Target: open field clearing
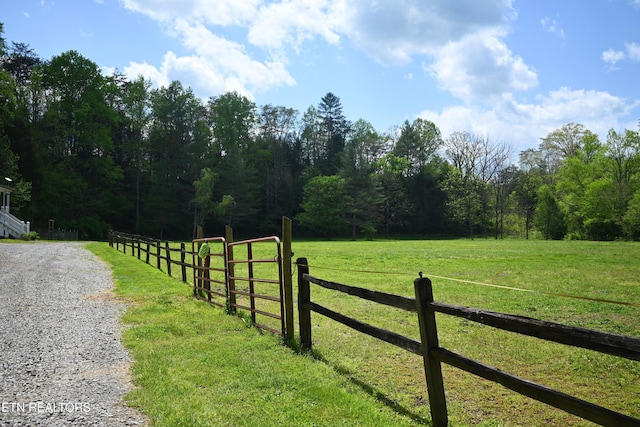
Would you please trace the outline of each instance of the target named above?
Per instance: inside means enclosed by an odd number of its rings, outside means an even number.
[[[413,280],[420,270],[433,281],[435,301],[493,310],[609,332],[640,337],[640,307],[561,297],[557,293],[640,304],[640,245],[620,242],[453,240],[425,241],[323,242],[294,242],[293,249],[296,255],[308,258],[310,274],[328,280],[413,297]],[[437,320],[441,346],[508,372],[627,414],[640,419],[640,363],[526,337],[438,314]],[[328,363],[404,410],[425,418],[429,416],[421,358],[363,335],[316,314],[312,314],[314,349]],[[443,366],[445,387],[452,424],[485,425],[585,425],[589,423],[451,367]],[[416,316],[311,286],[312,299],[342,313],[419,340]]]
[[[424,241],[318,242],[293,242],[294,258],[307,257],[311,275],[331,281],[413,297],[413,281],[421,271],[433,281],[436,301],[504,312],[614,333],[640,337],[640,262],[640,245],[620,242],[453,240]],[[640,419],[640,363],[503,332],[463,320],[437,315],[441,346],[518,376]],[[314,313],[312,317],[314,356],[360,395],[399,417],[391,423],[429,424],[430,414],[421,358],[391,345],[377,341]],[[453,368],[444,366],[444,378],[451,425],[591,425],[585,421]],[[419,333],[415,315],[311,286],[312,300],[341,313],[416,339]],[[184,285],[147,289],[138,281],[135,293],[157,310],[175,303],[175,291],[184,298],[191,290]],[[105,246],[98,252],[119,267],[122,254]],[[154,269],[129,256],[125,262],[145,275]],[[160,335],[145,344],[152,347],[159,337],[165,346],[177,338]],[[346,417],[343,425],[372,425],[363,419],[358,421]],[[311,418],[320,425],[335,425],[337,419]],[[130,292],[132,283],[119,285],[123,296]],[[144,323],[144,310],[135,321],[124,319],[132,323]],[[217,377],[215,369],[202,365],[202,369]],[[232,399],[227,404],[240,404],[235,410],[242,412],[242,403]],[[145,386],[142,387],[137,402],[144,402]],[[206,329],[205,320],[200,318],[194,325]],[[301,355],[291,358],[279,356],[286,365]],[[238,338],[245,341],[247,332],[240,328]],[[264,248],[265,257],[272,256],[272,248]],[[159,290],[168,294],[162,297],[151,296]],[[593,300],[570,298],[565,295],[587,297]],[[173,375],[184,378],[179,367]],[[166,352],[160,346],[151,352]],[[299,392],[308,385],[294,386]],[[253,356],[258,359],[266,347]],[[255,350],[243,347],[243,354]],[[594,300],[616,301],[622,304]]]

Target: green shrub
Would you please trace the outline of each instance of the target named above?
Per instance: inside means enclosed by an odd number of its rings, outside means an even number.
[[[31,231],[23,235],[21,239],[29,241],[38,240],[40,239],[40,237],[38,233],[34,231]]]
[[[365,238],[368,240],[373,240],[373,239],[377,232],[377,230],[374,226],[370,224],[367,224],[362,227],[361,233],[364,234]]]

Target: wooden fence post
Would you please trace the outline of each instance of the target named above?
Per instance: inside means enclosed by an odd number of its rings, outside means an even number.
[[[196,276],[201,277],[205,277],[202,268],[202,260],[198,254],[203,243],[199,241],[195,250],[196,254],[192,255],[196,261],[196,265],[194,267],[194,296],[204,297],[203,291],[199,288],[202,288],[204,284],[203,279],[199,278],[196,279]],[[196,239],[203,239],[203,226],[196,226]]]
[[[186,250],[184,242],[181,242],[181,258],[180,256],[181,261],[181,265],[182,281],[187,284],[187,275],[186,271],[185,254]]]
[[[167,269],[167,273],[170,277],[171,275],[171,253],[170,246],[168,241],[166,241],[165,243],[166,255]]]
[[[430,305],[433,301],[432,285],[430,279],[426,278],[417,278],[414,282],[414,287],[421,339],[421,346],[430,406],[432,421],[434,427],[444,427],[448,425],[448,418],[442,373],[441,364],[437,359],[432,356],[431,351],[439,347],[436,323],[435,318],[435,312]]]
[[[207,294],[208,301],[212,301],[211,284],[211,273],[210,269],[211,265],[211,252],[209,251],[204,259],[204,267],[202,275],[205,279],[202,279],[202,286]]]
[[[233,228],[227,225],[225,228],[225,240],[227,256],[226,264],[228,277],[227,286],[227,291],[228,299],[227,304],[230,312],[235,313],[236,309],[235,280],[231,278],[234,277],[234,264],[229,262],[234,259],[233,250],[233,246],[229,246],[230,243],[233,243]]]
[[[138,237],[136,242],[137,244],[137,257],[140,261],[140,255],[141,257],[140,252],[141,252],[140,249],[140,237]]]
[[[300,341],[301,349],[305,351],[311,350],[312,345],[311,326],[311,310],[306,306],[310,301],[310,287],[309,282],[302,276],[309,273],[308,262],[306,258],[298,258],[296,262],[298,270],[298,307],[299,315]]]
[[[123,254],[127,254],[126,253],[127,242],[126,237],[123,237]]]
[[[156,248],[157,264],[157,268],[160,269],[161,269],[161,253],[160,240],[156,241]]]
[[[150,243],[147,237],[146,244],[146,263],[149,264],[150,252]]]
[[[289,343],[293,342],[294,336],[293,302],[292,277],[292,223],[291,219],[287,217],[282,217],[282,232],[283,254],[282,265],[283,277],[285,313],[285,342]]]
[[[247,245],[247,260],[249,260],[248,264],[247,264],[249,283],[249,292],[251,315],[252,323],[255,324],[256,322],[256,313],[255,296],[254,273],[253,264],[250,260],[253,259],[252,245],[250,241]]]

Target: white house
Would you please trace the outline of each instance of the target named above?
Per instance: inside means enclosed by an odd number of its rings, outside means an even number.
[[[12,190],[4,186],[0,186],[0,238],[5,237],[21,238],[25,234],[29,233],[30,229],[30,223],[22,221],[14,216],[10,212],[10,195]]]

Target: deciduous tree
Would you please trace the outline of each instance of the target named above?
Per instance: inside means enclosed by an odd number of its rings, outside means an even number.
[[[563,239],[567,229],[561,209],[556,198],[548,185],[543,185],[538,189],[537,196],[538,204],[534,216],[534,223],[541,232],[545,239]]]
[[[346,224],[345,195],[345,180],[337,175],[330,176],[317,176],[310,179],[308,183],[304,186],[304,197],[302,205],[303,211],[297,217],[298,221],[313,233],[324,237],[331,238],[344,231]]]

